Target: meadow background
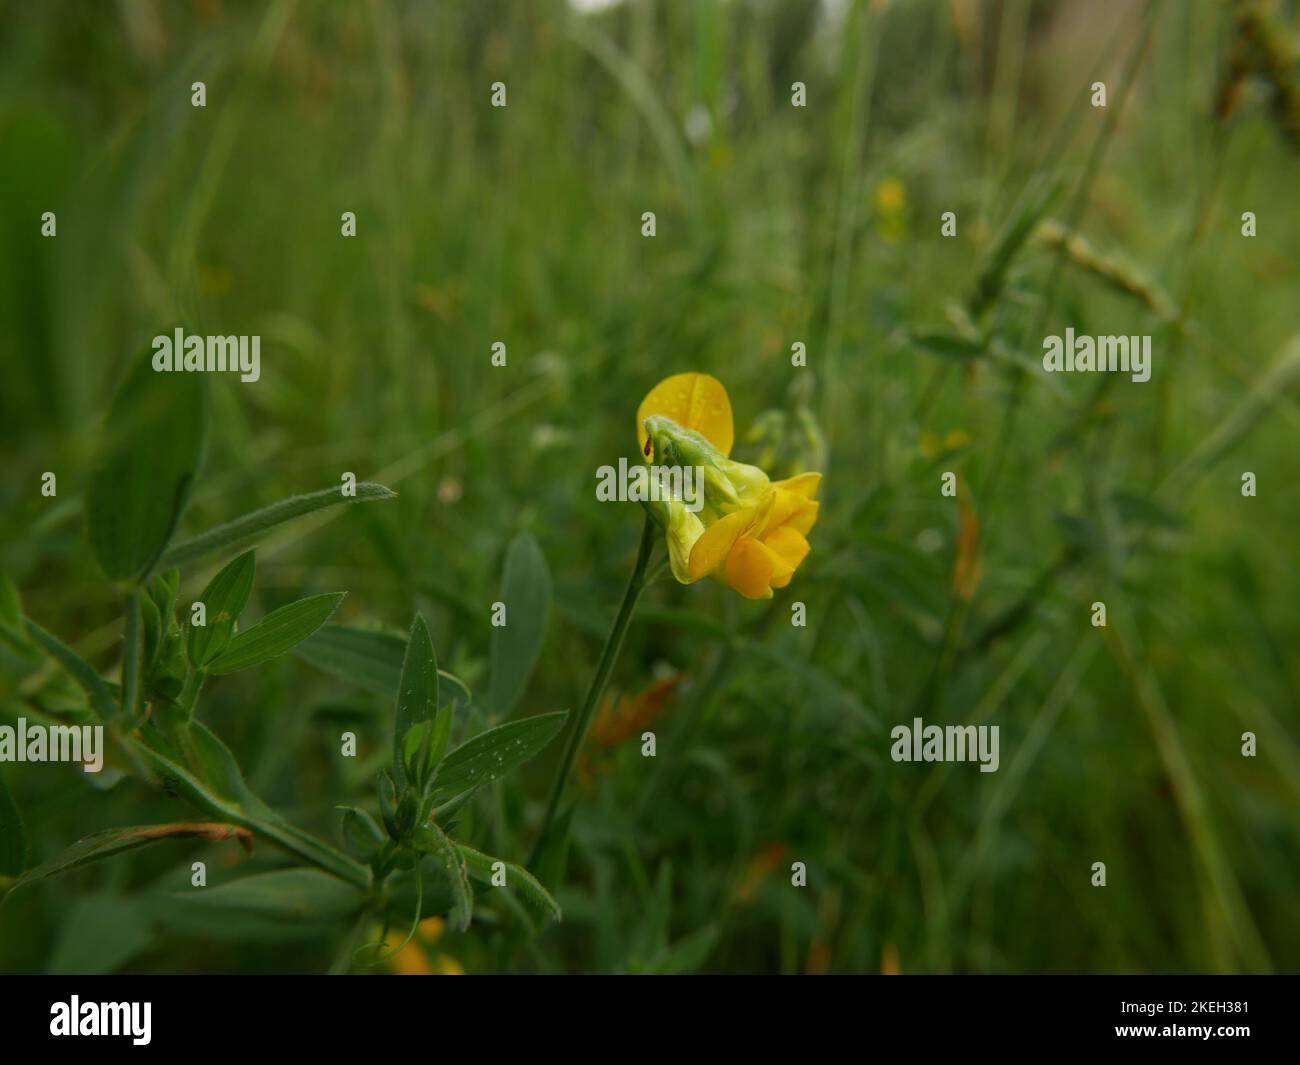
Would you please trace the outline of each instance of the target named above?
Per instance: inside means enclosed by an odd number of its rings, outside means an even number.
[[[522,530],[538,539],[554,582],[544,649],[516,714],[578,707],[631,565],[642,519],[637,505],[595,502],[596,468],[636,454],[634,409],[662,376],[700,369],[725,382],[748,458],[774,445],[743,436],[763,411],[800,412],[774,462],[823,462],[822,510],[807,564],[771,602],[747,603],[719,584],[653,585],[612,679],[658,733],[658,758],[642,759],[637,739],[587,749],[559,900],[565,920],[527,938],[491,909],[463,935],[429,926],[396,967],[407,972],[1163,972],[1300,970],[1300,656],[1296,571],[1300,238],[1295,3],[946,2],[308,3],[122,3],[0,4],[0,567],[20,589],[25,611],[114,678],[122,641],[121,598],[86,548],[81,511],[112,390],[156,332],[262,335],[261,381],[209,380],[212,424],[184,535],[353,472],[401,494],[287,526],[261,546],[253,613],[311,593],[348,590],[337,621],[404,632],[417,608],[429,619],[440,663],[483,694],[505,545]],[[323,971],[339,937],[181,925],[162,902],[203,858],[212,882],[285,862],[273,847],[171,842],[16,893],[0,909],[0,971]],[[339,759],[339,731],[357,729],[364,755],[391,729],[391,701],[288,656],[210,689],[202,716],[238,755],[256,791],[297,823],[334,838],[334,804],[371,802],[374,758]],[[93,830],[194,816],[129,776],[2,765],[40,861]],[[561,746],[477,799],[466,839],[518,862],[526,858]],[[1041,339],[1065,330],[1153,335],[1153,378],[1042,374]],[[888,729],[912,720],[1001,726],[1001,769],[892,763]],[[0,645],[0,722],[77,698],[55,667]],[[209,567],[183,572],[183,604],[204,588]],[[1272,48],[1250,29],[1259,12],[1278,33]],[[939,495],[944,470],[959,474],[959,498]],[[44,210],[58,212],[58,238],[39,235]],[[39,494],[45,470],[58,471],[58,497]],[[957,237],[940,236],[941,212],[957,212]],[[791,887],[791,862],[807,863],[808,887]],[[341,212],[357,213],[357,237],[340,236]],[[1257,213],[1258,237],[1241,236],[1241,212]],[[190,106],[194,80],[207,83],[207,108]],[[1109,606],[1105,630],[1089,625],[1096,600]],[[1241,496],[1241,472],[1257,474],[1258,496]],[[1088,103],[1096,80],[1107,83],[1108,107]]]

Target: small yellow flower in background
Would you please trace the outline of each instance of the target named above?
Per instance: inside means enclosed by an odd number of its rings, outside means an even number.
[[[810,550],[807,537],[820,509],[816,497],[822,474],[809,471],[774,483],[762,469],[729,459],[735,436],[729,397],[721,383],[707,374],[689,373],[672,375],[651,389],[637,410],[638,439],[647,462],[702,468],[704,500],[697,512],[688,509],[685,500],[677,498],[647,502],[652,515],[665,531],[672,572],[680,583],[692,583],[712,574],[748,598],[771,598],[774,588],[785,587]]]
[[[877,231],[881,238],[892,243],[901,240],[906,234],[906,194],[904,184],[897,178],[887,178],[877,185],[871,198],[877,221]]]
[[[387,962],[390,971],[397,975],[465,975],[463,967],[450,955],[434,952],[431,947],[441,936],[445,927],[444,919],[436,916],[422,920],[417,927],[417,934],[407,945]]]
[[[889,178],[884,180],[877,185],[873,195],[873,202],[876,209],[882,213],[897,213],[905,208],[906,202],[905,188],[900,180],[896,178]]]
[[[936,457],[943,453],[957,451],[970,445],[972,441],[970,434],[962,429],[955,429],[948,432],[941,440],[936,433],[926,430],[921,433],[919,441],[919,449],[923,457],[928,458]]]

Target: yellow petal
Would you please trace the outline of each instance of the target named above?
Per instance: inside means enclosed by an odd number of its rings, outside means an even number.
[[[737,541],[751,524],[755,514],[754,507],[736,511],[721,518],[710,526],[699,536],[690,552],[690,576],[692,580],[698,580],[714,571],[723,563]]]
[[[715,378],[706,374],[692,372],[673,375],[660,382],[644,398],[636,414],[638,442],[643,454],[646,442],[645,420],[652,415],[662,415],[670,418],[683,428],[699,432],[725,455],[729,455],[734,441],[734,429],[730,402],[724,386]]]
[[[778,490],[773,493],[773,500],[759,536],[765,539],[767,531],[777,529],[787,525],[806,535],[815,523],[821,505],[816,501],[807,499],[794,493],[782,490]]]
[[[437,972],[441,975],[465,975],[465,970],[455,958],[445,954],[439,954],[437,961]]]
[[[815,498],[823,475],[816,472],[807,472],[779,481],[772,482],[771,487],[791,492],[810,500]]]
[[[389,959],[387,964],[392,972],[398,975],[433,975],[433,969],[424,949],[418,942],[412,941],[393,957]]]
[[[699,578],[692,578],[690,568],[690,557],[695,544],[704,532],[704,527],[698,515],[686,509],[685,505],[679,501],[669,504],[669,524],[665,534],[673,576],[679,583],[688,584]]]
[[[789,526],[776,529],[761,542],[778,557],[784,565],[789,567],[789,572],[783,575],[779,573],[775,574],[771,582],[772,586],[777,588],[784,587],[789,583],[790,578],[809,552],[810,546],[802,533]]]
[[[724,573],[727,583],[747,598],[755,599],[770,597],[773,584],[779,580],[787,584],[794,569],[764,544],[752,538],[742,538],[734,546],[727,558]]]

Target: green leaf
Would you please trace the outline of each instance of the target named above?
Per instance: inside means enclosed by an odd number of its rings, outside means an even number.
[[[530,533],[521,533],[510,542],[507,552],[500,597],[506,608],[505,624],[492,629],[490,652],[491,671],[489,704],[499,716],[508,715],[523,694],[543,644],[551,597],[551,580],[546,561],[535,538]]]
[[[693,973],[701,968],[717,945],[720,937],[719,927],[715,924],[710,924],[690,933],[659,952],[647,962],[637,967],[636,972],[641,974],[678,975]]]
[[[396,695],[393,751],[394,777],[399,791],[406,781],[406,772],[402,757],[404,741],[415,725],[432,721],[438,707],[438,672],[433,648],[426,624],[421,614],[417,613],[412,625]]]
[[[242,516],[174,546],[164,554],[163,562],[172,565],[188,564],[215,553],[233,550],[251,543],[276,526],[300,517],[329,507],[371,500],[395,498],[397,494],[381,484],[361,482],[356,485],[356,496],[343,496],[341,486],[289,498]]]
[[[249,829],[295,855],[354,885],[365,886],[371,882],[370,869],[287,822],[263,803],[247,786],[232,754],[218,738],[196,720],[187,724],[191,747],[201,768],[196,772],[157,729],[144,729],[123,740],[136,757],[146,764],[156,782],[170,792],[176,792],[210,815]]]
[[[537,914],[558,921],[562,920],[562,911],[555,899],[535,877],[520,865],[502,861],[506,876],[505,889],[515,891]],[[501,860],[479,852],[463,844],[456,844],[471,875],[487,883],[492,883],[493,864]]]
[[[473,907],[473,894],[469,884],[465,859],[461,851],[436,824],[430,823],[419,828],[415,835],[415,844],[424,852],[442,861],[449,876],[455,902],[451,923],[453,928],[462,931],[468,928],[471,920]]]
[[[133,591],[127,601],[122,666],[122,706],[128,721],[134,722],[139,706],[142,648],[141,597],[138,591]]]
[[[1002,293],[1008,268],[1040,220],[1052,206],[1064,187],[1060,177],[1046,178],[1039,176],[1029,182],[1000,233],[981,261],[967,304],[971,315],[977,317],[997,301]]]
[[[398,688],[408,639],[394,633],[360,629],[334,624],[324,626],[294,649],[294,654],[320,669],[391,699]]]
[[[368,861],[385,842],[385,835],[371,815],[357,807],[341,806],[342,817],[340,830],[343,847],[351,856],[362,861]]]
[[[0,628],[20,642],[26,643],[20,595],[14,582],[6,575],[0,574]]]
[[[158,652],[162,641],[162,619],[157,604],[151,596],[147,594],[139,598],[143,631],[143,668],[146,675],[151,671],[156,662]]]
[[[166,922],[178,931],[187,928],[222,935],[231,922],[239,929],[241,938],[255,938],[265,933],[275,935],[282,926],[302,928],[338,924],[359,912],[365,901],[365,895],[357,889],[321,871],[301,868],[260,873],[198,891],[170,893]]]
[[[139,360],[117,394],[107,417],[102,455],[92,477],[85,504],[87,534],[94,553],[107,577],[117,580],[140,579],[147,575],[167,545],[185,506],[201,460],[206,428],[206,401],[201,374],[155,372],[147,355]]]
[[[9,790],[2,773],[0,773],[0,876],[19,877],[27,866],[28,848],[26,830],[20,812]]]
[[[147,677],[158,662],[175,624],[174,617],[175,598],[179,584],[179,572],[173,569],[157,575],[151,580],[141,601],[145,636],[144,651],[144,672]]]
[[[242,830],[233,826],[207,822],[186,822],[105,830],[86,837],[70,846],[54,858],[28,871],[15,882],[13,890],[165,839],[184,838],[203,838],[213,840],[239,837]]]
[[[568,715],[564,711],[539,715],[508,723],[483,733],[459,747],[445,758],[439,768],[432,792],[434,802],[438,804],[438,816],[444,817],[465,802],[478,788],[502,778],[540,751],[561,729]]]
[[[188,633],[187,650],[191,667],[201,669],[221,654],[230,642],[236,621],[246,604],[252,589],[255,572],[255,551],[250,550],[230,562],[213,577],[200,597],[206,612],[206,625],[199,627],[191,626]]]
[[[985,347],[979,340],[962,336],[952,331],[941,329],[919,329],[911,331],[911,340],[917,345],[932,353],[947,359],[965,362],[978,358],[984,353]]]
[[[85,690],[96,713],[105,721],[111,719],[116,710],[116,704],[107,685],[94,668],[71,649],[31,619],[27,619],[27,629],[35,641],[68,672],[71,677]]]
[[[218,675],[230,673],[260,664],[285,653],[320,627],[331,615],[347,593],[339,592],[312,596],[277,609],[268,614],[258,623],[235,636],[224,651],[208,667],[210,673]]]
[[[405,773],[405,780],[413,784],[418,791],[422,792],[424,783],[428,778],[432,767],[430,757],[433,722],[425,721],[413,725],[401,743],[401,760]]]
[[[154,939],[149,909],[143,901],[106,893],[86,895],[75,899],[60,921],[58,937],[45,970],[47,974],[92,975],[112,973],[152,946]]]
[[[309,638],[294,648],[294,654],[318,668],[373,692],[392,698],[399,685],[402,667],[409,638],[394,633],[330,624],[322,627]],[[472,695],[463,681],[444,670],[439,669],[439,678],[457,687],[455,702],[466,705],[472,701]]]
[[[192,720],[187,729],[188,743],[202,781],[215,795],[236,805],[242,810],[270,813],[269,807],[251,790],[234,755],[221,739],[201,722]]]
[[[430,758],[431,765],[436,768],[443,760],[446,754],[451,734],[451,728],[454,716],[454,708],[450,704],[439,709],[432,726]]]

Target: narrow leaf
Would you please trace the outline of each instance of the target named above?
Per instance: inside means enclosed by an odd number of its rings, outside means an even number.
[[[71,649],[31,619],[27,619],[28,631],[36,642],[61,665],[86,692],[96,713],[105,721],[111,719],[116,710],[116,704],[106,684],[94,668]]]
[[[399,685],[402,667],[409,638],[395,633],[363,629],[328,623],[293,649],[295,655],[322,670],[373,692],[392,698]],[[455,687],[454,702],[467,706],[472,700],[472,694],[462,680],[440,668],[439,677]]]
[[[507,889],[514,890],[538,914],[558,921],[562,920],[562,911],[555,899],[535,877],[521,866],[503,861]],[[456,844],[457,848],[463,857],[470,873],[480,880],[491,883],[494,864],[501,860],[477,851],[463,844]]]
[[[414,841],[424,852],[442,860],[448,873],[456,903],[452,926],[462,931],[469,927],[473,906],[473,894],[469,884],[465,859],[461,851],[436,824],[430,823],[418,829]]]
[[[421,614],[417,613],[410,632],[396,698],[393,750],[394,775],[399,791],[406,781],[406,772],[403,763],[403,742],[414,726],[432,722],[438,706],[438,672],[433,648],[426,624]]]
[[[432,765],[436,767],[441,763],[446,754],[450,739],[454,710],[450,704],[441,708],[436,715],[432,728],[430,759]]]
[[[459,747],[443,760],[434,783],[432,800],[439,805],[438,816],[443,817],[462,804],[479,788],[503,777],[536,754],[561,730],[568,712],[555,712],[531,717],[508,723],[483,733]]]
[[[233,550],[251,543],[276,526],[300,517],[329,507],[371,500],[395,498],[397,494],[383,485],[370,482],[357,483],[355,496],[342,494],[342,485],[286,499],[240,517],[172,547],[164,556],[163,562],[170,565],[188,564],[214,553]]]
[[[137,899],[104,893],[81,896],[68,905],[59,922],[58,934],[45,969],[47,974],[86,976],[112,973],[151,947],[155,938],[152,915]]]
[[[139,360],[116,395],[108,415],[100,461],[92,477],[85,504],[87,534],[94,553],[107,577],[117,580],[145,577],[167,545],[186,502],[201,460],[206,426],[206,404],[201,374],[155,372],[147,354]]]
[[[151,671],[155,663],[161,645],[162,629],[162,619],[157,605],[152,596],[147,594],[139,598],[143,633],[143,670],[146,674]]]
[[[353,857],[362,861],[368,861],[385,841],[385,835],[371,815],[357,807],[344,806],[339,808],[342,813],[340,832],[344,849]]]
[[[232,918],[245,928],[252,918],[270,925],[318,925],[342,922],[359,911],[365,900],[364,894],[357,889],[323,872],[312,869],[289,869],[256,874],[200,891],[186,891],[169,895],[180,907],[168,908],[169,923],[183,924],[188,916],[180,910],[192,909],[191,919],[200,921],[202,915],[223,919]]]
[[[545,558],[536,540],[530,533],[520,533],[508,546],[500,596],[506,608],[505,624],[492,629],[490,652],[490,705],[499,716],[508,715],[523,694],[542,647],[551,600],[551,579]]]
[[[265,616],[262,621],[235,636],[222,654],[210,663],[209,670],[212,674],[226,674],[260,664],[285,653],[320,627],[331,616],[346,593],[341,592],[322,594],[306,598],[273,611]]]
[[[252,589],[255,573],[255,551],[248,551],[230,562],[217,573],[208,584],[199,600],[204,604],[206,615],[204,626],[191,626],[188,631],[187,650],[190,663],[196,669],[203,668],[225,650],[231,640],[236,620],[246,604]]]
[[[214,841],[237,839],[248,849],[251,833],[246,829],[233,825],[211,822],[189,822],[113,829],[92,834],[73,844],[54,858],[27,872],[14,883],[14,889],[169,838],[201,838]]]
[[[26,830],[19,810],[5,781],[4,775],[0,772],[0,876],[18,877],[25,870],[28,854],[28,847]]]
[[[139,705],[142,647],[142,624],[141,597],[139,591],[133,591],[127,601],[122,668],[122,706],[128,721],[134,722]]]
[[[20,595],[14,582],[6,575],[0,574],[0,628],[6,632],[13,638],[21,642],[25,641]]]
[[[716,947],[720,937],[718,925],[710,924],[685,936],[656,954],[649,962],[638,968],[637,972],[644,974],[677,975],[693,973],[700,969]]]
[[[371,881],[370,871],[364,866],[286,821],[268,807],[245,784],[232,754],[218,738],[195,720],[189,724],[190,744],[206,778],[200,777],[162,737],[159,730],[143,730],[140,737],[129,737],[126,741],[136,755],[146,764],[159,785],[178,793],[207,813],[247,828],[295,855],[354,885],[365,886]],[[221,781],[220,793],[205,778]]]
[[[1063,184],[1059,178],[1034,178],[1026,187],[995,241],[983,257],[967,303],[970,314],[976,318],[997,302],[1002,293],[1008,268],[1029,237],[1040,220],[1052,206],[1063,189]]]

